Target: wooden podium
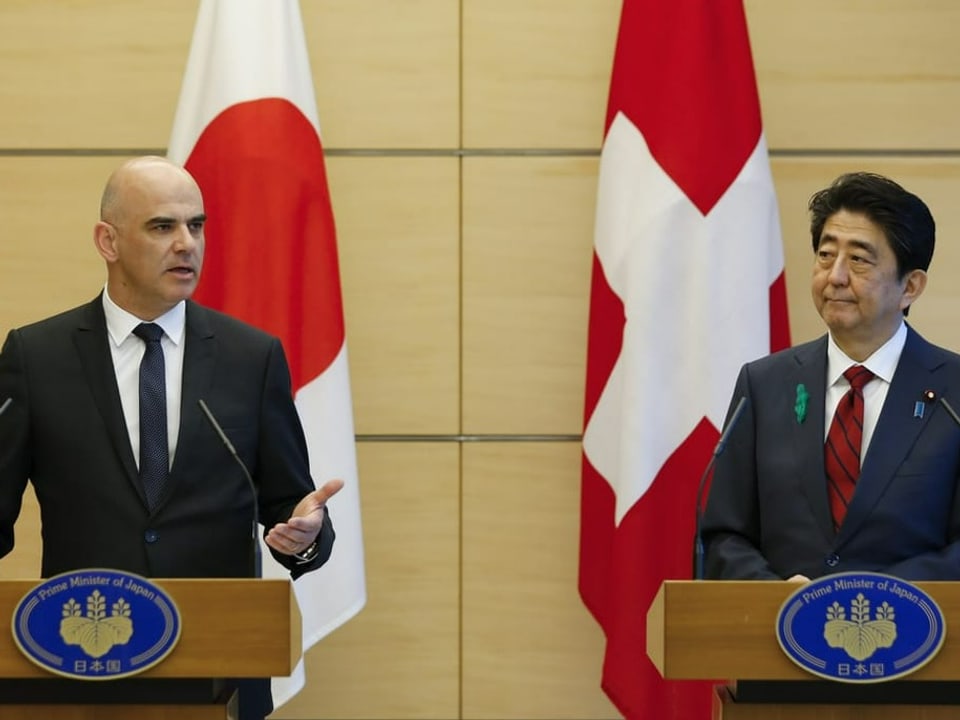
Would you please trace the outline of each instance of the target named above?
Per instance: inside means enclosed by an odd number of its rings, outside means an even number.
[[[231,720],[236,717],[236,693],[216,693],[218,678],[259,678],[291,675],[302,654],[301,618],[290,580],[234,579],[152,579],[173,598],[181,617],[181,637],[170,655],[155,666],[129,679],[86,681],[58,677],[31,663],[14,643],[9,622],[20,599],[41,581],[35,580],[0,580],[0,615],[8,628],[0,633],[0,679],[8,689],[0,689],[0,716],[5,720],[37,719],[52,720]],[[51,702],[24,701],[19,697],[9,701],[13,689],[28,688],[34,682]],[[143,687],[155,702],[118,702],[117,689],[124,684],[135,695]],[[176,688],[208,688],[209,699],[178,699]],[[80,690],[90,698],[64,704],[64,696]]]
[[[665,679],[733,681],[730,685],[717,685],[714,698],[714,720],[867,720],[955,720],[960,717],[960,683],[960,645],[960,583],[938,582],[916,582],[939,606],[946,620],[946,638],[940,651],[927,665],[898,681],[855,686],[816,678],[793,663],[779,647],[775,629],[777,615],[785,599],[799,587],[796,583],[761,581],[667,581],[662,584],[647,614],[647,654]],[[747,686],[761,686],[760,701],[743,702]],[[827,703],[817,700],[819,696],[831,698]]]

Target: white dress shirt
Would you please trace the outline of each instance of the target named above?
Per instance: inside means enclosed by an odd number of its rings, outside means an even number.
[[[906,324],[902,322],[899,328],[889,340],[861,363],[857,363],[846,355],[838,346],[830,334],[828,339],[827,362],[827,386],[825,404],[825,442],[838,403],[850,388],[849,382],[843,377],[843,373],[850,367],[858,364],[868,368],[876,376],[863,388],[864,404],[864,420],[861,444],[861,459],[865,458],[874,431],[906,341],[907,333]]]
[[[103,294],[103,304],[111,354],[130,442],[135,460],[139,466],[140,427],[139,414],[139,366],[145,351],[145,342],[133,334],[133,329],[143,321],[119,307],[112,301],[105,286]],[[181,391],[184,350],[185,318],[185,302],[180,302],[169,311],[153,321],[163,329],[161,344],[164,355],[167,413],[168,455],[171,466],[175,455],[180,421]]]

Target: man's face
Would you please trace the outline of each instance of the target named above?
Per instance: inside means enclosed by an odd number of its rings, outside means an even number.
[[[916,297],[916,274],[923,275],[923,271],[915,270],[898,279],[896,257],[883,231],[862,213],[841,210],[827,219],[821,234],[812,275],[812,294],[815,306],[840,347],[857,359],[852,350],[858,348],[873,351],[889,339],[902,321],[902,312]]]
[[[192,295],[198,283],[203,259],[205,217],[200,193],[190,178],[174,167],[158,164],[137,170],[124,188],[118,217],[107,221],[115,255],[110,264],[110,295],[120,306],[143,319],[153,319]]]

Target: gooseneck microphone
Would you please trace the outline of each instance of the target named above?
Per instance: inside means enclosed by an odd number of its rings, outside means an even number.
[[[253,499],[253,506],[251,540],[251,552],[253,576],[257,578],[261,577],[262,561],[258,530],[259,522],[258,496],[256,488],[249,471],[226,434],[209,409],[203,399],[198,399],[198,405],[217,434],[225,447],[235,460],[241,469],[246,480]]]
[[[747,405],[746,397],[742,396],[736,406],[726,427],[723,431],[714,449],[710,459],[699,481],[696,502],[693,575],[695,580],[701,580],[704,576],[704,550],[702,534],[703,510],[703,495],[707,480],[718,458],[724,450],[732,432],[739,421]]]
[[[958,426],[960,426],[960,418],[953,408],[948,402],[945,397],[941,396],[939,400],[953,420],[955,421]],[[0,412],[2,412],[1,408]]]
[[[0,407],[0,417],[4,414],[8,408],[12,403],[12,397],[8,397],[3,403]]]

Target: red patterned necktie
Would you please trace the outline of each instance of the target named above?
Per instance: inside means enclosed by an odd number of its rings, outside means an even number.
[[[875,375],[864,366],[854,365],[843,373],[851,387],[838,403],[825,445],[825,467],[828,485],[828,493],[835,530],[839,530],[844,519],[849,502],[853,495],[856,483],[860,473],[860,457],[864,409],[863,388]]]

